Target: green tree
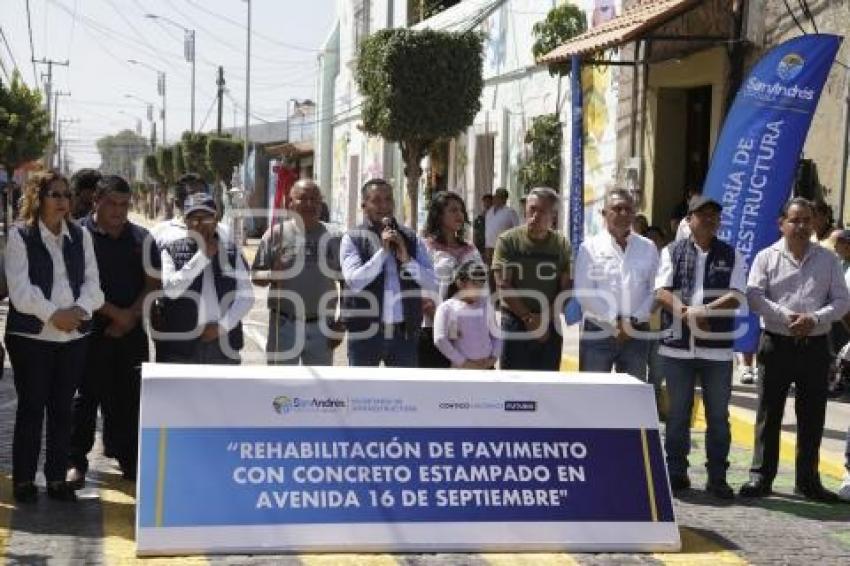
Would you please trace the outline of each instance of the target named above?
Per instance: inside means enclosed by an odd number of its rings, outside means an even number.
[[[483,88],[482,67],[482,36],[474,32],[459,33],[430,30],[391,29],[380,31],[367,38],[361,45],[355,73],[357,84],[364,98],[362,109],[363,131],[399,143],[404,162],[412,226],[416,228],[419,179],[422,173],[420,162],[435,140],[455,137],[471,124],[480,107],[480,96]]]
[[[168,187],[174,184],[176,178],[174,168],[173,148],[170,146],[160,146],[157,150],[156,154],[157,168],[161,177],[162,184]]]
[[[522,165],[519,171],[519,181],[525,192],[536,186],[547,186],[559,191],[560,185],[562,130],[557,114],[546,114],[534,118],[531,127],[526,134],[525,143],[532,144],[532,157]]]
[[[197,132],[199,133],[183,132],[181,139],[182,153],[185,166],[185,171],[198,174],[208,182],[213,181],[213,174],[207,163],[207,150],[208,134]]]
[[[206,156],[207,168],[214,174],[215,197],[220,211],[224,209],[223,205],[224,201],[221,188],[231,188],[231,182],[234,168],[242,163],[244,144],[243,140],[235,140],[228,137],[211,137],[207,141],[207,152]]]
[[[23,81],[19,73],[15,70],[9,85],[0,82],[0,160],[11,180],[15,169],[42,156],[51,138],[48,115],[43,105],[41,96],[37,89],[30,89]]]
[[[585,12],[580,8],[568,2],[550,10],[545,20],[534,24],[532,30],[535,40],[532,47],[532,51],[536,61],[537,60],[569,40],[587,31],[587,22]],[[552,63],[548,65],[550,76],[564,76],[569,75],[571,68],[570,61],[556,63]]]
[[[177,143],[172,146],[173,150],[173,162],[174,173],[176,177],[179,177],[187,172],[184,157],[183,151],[183,147],[182,143]]]
[[[145,156],[143,164],[145,173],[147,177],[156,182],[161,184],[164,180],[159,170],[157,155],[153,154],[149,154]]]
[[[121,175],[131,181],[134,176],[134,162],[147,154],[149,150],[146,138],[138,135],[130,129],[120,131],[116,134],[104,136],[96,141],[96,146],[101,156],[101,163],[100,168],[103,173]]]

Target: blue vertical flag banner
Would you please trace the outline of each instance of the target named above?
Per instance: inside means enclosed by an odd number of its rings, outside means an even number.
[[[715,149],[705,183],[705,194],[723,205],[718,238],[738,248],[749,266],[757,253],[774,242],[779,236],[777,219],[782,206],[789,197],[800,154],[815,112],[821,92],[842,39],[839,35],[809,34],[785,42],[766,53],[753,69],[742,85],[727,116]],[[735,351],[753,352],[757,349],[759,330],[758,319],[751,315],[745,318],[747,326],[736,341]]]
[[[581,75],[581,58],[575,54],[571,60],[571,173],[569,203],[569,236],[574,260],[584,236],[584,166],[583,143],[583,97]],[[580,322],[582,318],[582,312],[578,299],[572,298],[566,303],[565,314],[566,323],[570,325]]]

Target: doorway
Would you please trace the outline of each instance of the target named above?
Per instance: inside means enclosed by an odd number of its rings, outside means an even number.
[[[690,88],[658,88],[656,134],[655,147],[656,151],[653,194],[652,215],[654,223],[667,227],[674,209],[683,200],[686,187],[693,186],[702,187],[707,173],[710,158],[711,134],[712,87],[708,85]]]

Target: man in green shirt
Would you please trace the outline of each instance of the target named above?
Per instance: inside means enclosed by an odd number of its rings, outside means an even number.
[[[538,187],[529,192],[525,205],[526,224],[509,230],[500,235],[496,244],[492,265],[502,309],[502,329],[504,333],[504,344],[500,364],[501,369],[538,370],[558,371],[560,367],[562,340],[559,322],[559,295],[571,286],[568,244],[564,235],[552,229],[557,212],[559,199],[557,193],[550,188]]]

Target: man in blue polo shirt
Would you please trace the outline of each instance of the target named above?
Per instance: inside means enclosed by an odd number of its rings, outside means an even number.
[[[83,487],[88,466],[87,456],[93,445],[98,406],[100,405],[104,420],[104,434],[109,434],[110,450],[119,463],[126,479],[135,481],[136,469],[141,363],[147,361],[149,356],[147,335],[142,324],[142,307],[145,296],[156,286],[156,280],[148,275],[146,266],[155,266],[158,259],[152,239],[144,228],[128,221],[130,187],[122,177],[110,175],[99,180],[96,186],[93,212],[80,221],[91,234],[105,303],[94,315],[86,372],[74,400],[72,434],[67,481],[79,488]]]

